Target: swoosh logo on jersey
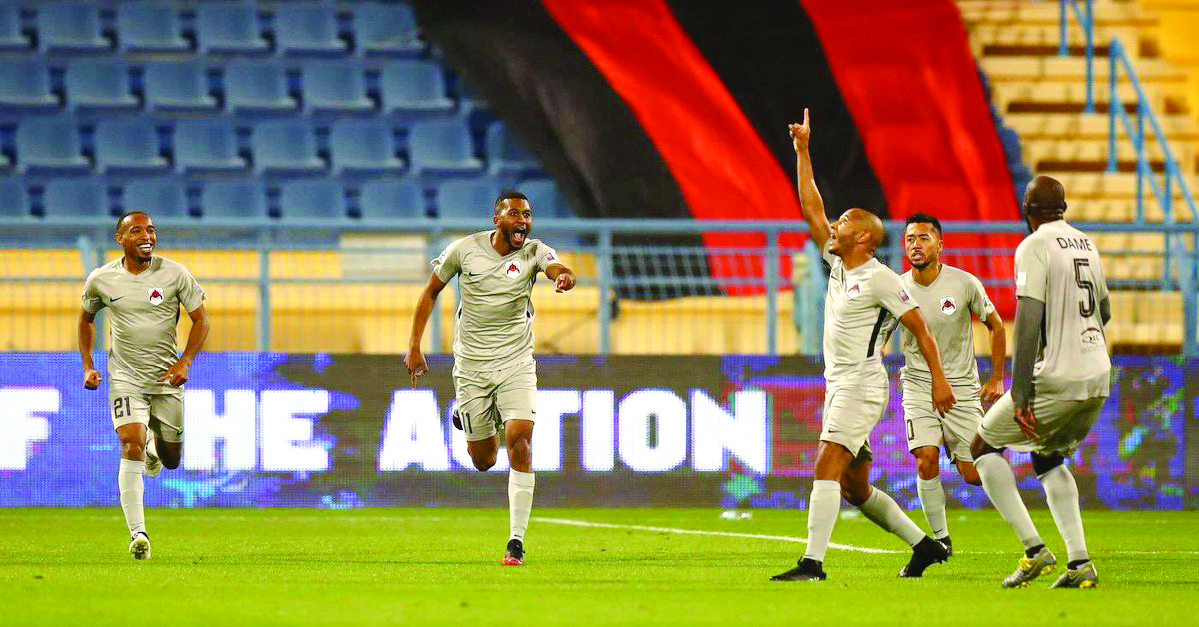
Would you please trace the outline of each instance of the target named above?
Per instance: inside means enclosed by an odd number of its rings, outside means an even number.
[[[115,297],[110,299],[110,303],[113,302],[117,302],[115,301],[122,299],[120,298],[124,298],[124,296],[118,296],[120,297]]]

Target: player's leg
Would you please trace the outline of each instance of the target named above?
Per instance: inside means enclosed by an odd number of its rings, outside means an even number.
[[[150,545],[145,523],[144,506],[144,480],[146,429],[148,418],[148,404],[143,396],[114,382],[110,387],[111,414],[115,430],[121,445],[121,456],[118,477],[119,498],[131,539],[129,550],[134,559],[148,559],[150,555]]]
[[[1052,587],[1074,588],[1078,587],[1091,588],[1097,586],[1098,578],[1087,548],[1079,503],[1078,489],[1074,477],[1064,463],[1065,457],[1060,453],[1043,453],[1033,452],[1033,466],[1046,494],[1047,502],[1055,523],[1067,547],[1068,570],[1054,583]],[[1068,404],[1076,406],[1073,419],[1059,428],[1054,439],[1064,443],[1064,452],[1069,453],[1086,437],[1098,416],[1105,399],[1100,398],[1081,401],[1050,401],[1054,404]]]
[[[151,452],[158,459],[163,467],[173,470],[177,468],[181,462],[183,433],[183,396],[181,392],[176,394],[158,394],[149,396],[150,414],[147,447],[147,465]]]
[[[510,461],[509,480],[510,537],[505,551],[504,564],[516,566],[524,563],[524,542],[532,507],[535,485],[535,477],[532,466],[532,438],[536,407],[536,379],[535,362],[531,361],[512,368],[505,372],[497,387],[496,405],[504,425],[505,441]]]
[[[462,429],[467,441],[467,450],[474,466],[479,472],[484,472],[496,465],[499,447],[496,426],[497,419],[494,394],[495,388],[487,373],[468,371],[462,371],[455,367],[452,372],[457,404],[455,411],[455,427]]]
[[[939,456],[942,443],[942,428],[940,418],[932,409],[931,396],[931,385],[906,379],[903,383],[903,406],[908,447],[917,463],[917,486],[922,508],[934,538],[940,540],[949,536],[945,506],[946,498],[939,474]]]

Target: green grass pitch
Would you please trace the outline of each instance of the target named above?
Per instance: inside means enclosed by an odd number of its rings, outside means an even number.
[[[1047,590],[1052,577],[1020,590],[1001,590],[999,580],[1014,569],[1020,545],[994,511],[950,511],[956,554],[949,563],[932,567],[922,581],[895,578],[908,556],[904,544],[860,518],[839,520],[832,541],[857,547],[896,550],[888,555],[833,549],[826,560],[829,582],[781,585],[767,578],[788,568],[802,551],[806,519],[803,511],[755,511],[752,520],[722,521],[718,511],[703,509],[535,509],[528,537],[527,566],[508,569],[500,565],[507,529],[507,509],[418,509],[341,511],[253,510],[148,511],[154,559],[136,563],[129,557],[121,512],[112,510],[0,510],[0,625],[260,625],[491,624],[517,626],[548,624],[779,624],[1008,625],[1191,624],[1199,610],[1199,512],[1083,513],[1101,582],[1097,590]],[[1036,511],[1033,518],[1063,564],[1066,554],[1047,511]],[[755,538],[627,528],[636,526],[777,537]],[[605,523],[612,527],[574,527],[549,519]]]

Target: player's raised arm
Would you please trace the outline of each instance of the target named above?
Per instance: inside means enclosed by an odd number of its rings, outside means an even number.
[[[808,148],[810,137],[809,110],[805,107],[803,124],[790,124],[789,128],[794,150],[797,155],[797,182],[802,211],[810,229],[814,242],[823,250],[830,236],[830,227],[825,211],[823,202],[815,181],[813,168]]]
[[[405,358],[405,364],[411,376],[411,382],[414,388],[419,378],[428,372],[428,366],[421,350],[421,343],[426,324],[433,310],[436,299],[447,283],[441,280],[436,271],[431,274],[427,284],[421,294],[414,314],[408,354]]]
[[[900,317],[899,321],[912,333],[924,358],[932,377],[932,397],[934,409],[942,414],[949,411],[954,406],[956,399],[944,373],[938,346],[936,340],[929,329],[920,309],[916,308],[909,311]]]

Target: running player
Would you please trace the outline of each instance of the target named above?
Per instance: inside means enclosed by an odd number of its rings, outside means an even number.
[[[538,272],[544,272],[560,293],[574,288],[576,278],[551,248],[535,238],[526,241],[534,220],[528,197],[518,192],[504,192],[494,203],[493,230],[476,233],[452,242],[433,262],[433,272],[415,310],[409,352],[405,360],[413,386],[429,369],[420,347],[423,331],[440,292],[453,277],[458,276],[461,295],[455,328],[453,377],[457,401],[454,426],[465,431],[469,455],[478,471],[486,471],[496,464],[499,443],[497,430],[502,424],[510,463],[509,480],[510,536],[502,564],[512,566],[523,565],[525,549],[523,543],[531,511],[534,489],[531,442],[536,410],[536,366],[533,356],[533,309],[530,296]]]
[[[900,577],[920,577],[927,567],[949,557],[945,546],[924,534],[887,493],[868,484],[872,457],[868,437],[882,417],[889,393],[889,381],[881,360],[881,350],[886,340],[881,332],[892,315],[913,333],[931,373],[931,405],[937,412],[946,413],[954,406],[954,394],[943,372],[935,338],[931,335],[920,311],[896,273],[873,257],[885,234],[879,218],[859,208],[847,211],[830,227],[815,180],[808,148],[810,135],[809,114],[805,108],[803,124],[791,124],[790,131],[797,156],[798,186],[802,207],[812,235],[831,271],[826,296],[823,346],[826,386],[823,420],[808,511],[808,545],[804,556],[794,568],[771,578],[776,581],[824,580],[823,562],[838,515],[842,495],[872,521],[914,547],[912,556]]]
[[[1017,299],[1012,389],[987,412],[971,447],[986,494],[1026,548],[1015,572],[1002,582],[1004,587],[1021,587],[1055,568],[1057,561],[1041,539],[1018,492],[1013,471],[1002,454],[1005,448],[1032,453],[1033,467],[1043,487],[1055,523],[1067,546],[1068,569],[1051,588],[1095,588],[1099,580],[1086,546],[1075,479],[1063,463],[1082,443],[1097,419],[1109,393],[1111,367],[1104,330],[1111,317],[1109,295],[1097,248],[1089,237],[1064,221],[1065,193],[1060,181],[1039,175],[1027,187],[1022,208],[1032,232],[1017,248],[1015,260]]]
[[[926,322],[937,341],[946,374],[958,403],[942,416],[931,408],[931,376],[914,335],[906,329],[901,329],[901,343],[906,365],[901,371],[904,411],[909,449],[917,461],[918,489],[922,506],[934,538],[944,543],[952,556],[953,548],[947,526],[946,497],[939,475],[939,454],[942,446],[949,458],[954,461],[964,481],[972,485],[982,485],[970,455],[970,446],[983,415],[982,402],[993,403],[1004,393],[1006,342],[1004,326],[980,281],[969,273],[941,262],[943,247],[941,225],[935,217],[917,213],[907,219],[905,230],[905,251],[913,268],[901,276],[906,288],[922,311],[927,312]],[[981,387],[974,350],[972,316],[977,316],[990,331],[992,374],[987,384]]]
[[[143,474],[156,477],[163,467],[177,469],[181,458],[183,429],[183,384],[188,380],[190,367],[208,335],[209,325],[203,304],[205,293],[183,265],[153,254],[158,239],[154,223],[148,214],[134,211],[126,214],[118,220],[115,238],[124,256],[92,271],[85,281],[79,325],[79,347],[83,363],[85,389],[97,389],[102,377],[95,368],[92,356],[95,332],[95,314],[107,306],[110,341],[108,368],[111,417],[122,448],[118,481],[120,500],[131,537],[129,551],[136,560],[150,559],[151,551],[143,510]],[[193,323],[182,356],[177,353],[176,332],[181,306],[187,311]]]

